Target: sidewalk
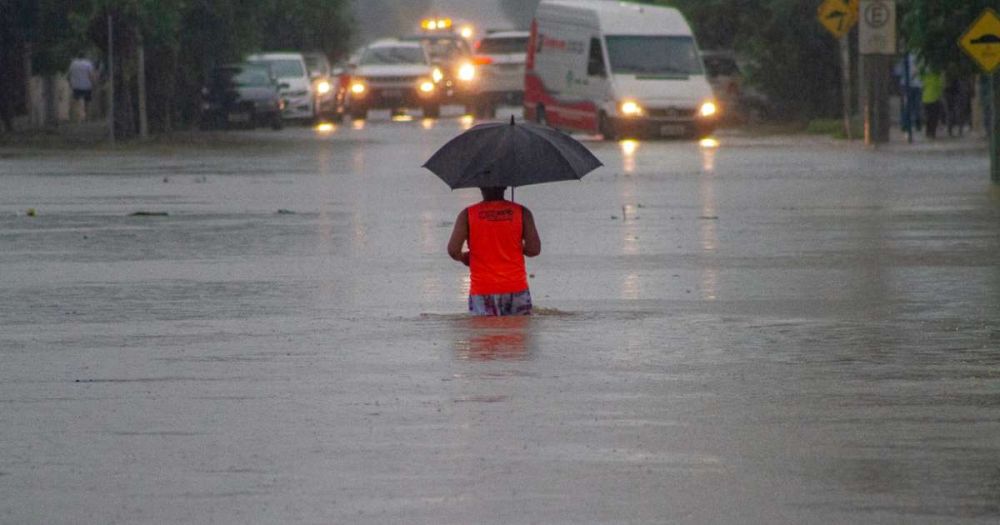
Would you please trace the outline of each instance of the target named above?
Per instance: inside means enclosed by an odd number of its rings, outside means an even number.
[[[890,143],[877,145],[875,149],[894,152],[933,153],[966,153],[981,152],[988,155],[989,149],[989,138],[983,134],[983,130],[966,130],[962,136],[948,136],[947,127],[939,128],[937,138],[933,139],[927,138],[923,131],[913,133],[913,142],[909,144],[907,134],[897,127],[893,127],[890,132]]]

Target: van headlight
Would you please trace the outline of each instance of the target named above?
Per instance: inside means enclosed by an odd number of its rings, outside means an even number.
[[[326,94],[330,92],[332,88],[330,82],[324,80],[319,82],[316,87],[318,94],[322,95]]]
[[[459,80],[468,82],[474,80],[476,75],[475,66],[470,63],[464,63],[459,67],[457,76]]]
[[[355,81],[351,83],[350,89],[352,94],[359,96],[363,95],[367,91],[367,87],[364,82],[360,81]]]
[[[718,105],[713,101],[705,101],[700,107],[698,112],[699,116],[707,118],[707,117],[711,117],[716,115],[718,111]]]
[[[425,80],[419,83],[419,91],[423,94],[428,94],[432,93],[435,89],[435,85],[433,81],[429,80]]]
[[[628,100],[621,103],[620,108],[621,114],[626,117],[637,117],[642,116],[644,112],[642,107],[635,101]]]

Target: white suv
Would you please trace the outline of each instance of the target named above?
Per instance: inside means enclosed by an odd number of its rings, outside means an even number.
[[[269,65],[272,73],[279,83],[281,96],[284,100],[284,108],[282,117],[287,120],[303,120],[311,123],[317,116],[313,84],[308,72],[305,60],[301,53],[261,53],[250,55],[246,58],[247,62],[265,63]]]
[[[526,31],[497,31],[489,33],[477,44],[475,61],[479,66],[479,76],[478,91],[474,98],[477,115],[489,118],[495,117],[496,107],[501,104],[522,105],[524,90],[525,60],[530,33]]]
[[[371,109],[389,109],[394,112],[407,108],[421,107],[425,118],[438,118],[444,93],[439,84],[444,74],[433,65],[425,48],[418,42],[405,42],[397,40],[380,40],[366,47],[351,65],[351,74],[349,111],[353,119],[364,119]]]

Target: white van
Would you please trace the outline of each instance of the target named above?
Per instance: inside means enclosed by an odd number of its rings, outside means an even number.
[[[536,11],[526,63],[524,106],[525,117],[564,130],[603,134],[608,141],[621,136],[674,136],[697,137],[708,135],[717,125],[719,113],[691,28],[677,9],[605,0],[543,0]]]

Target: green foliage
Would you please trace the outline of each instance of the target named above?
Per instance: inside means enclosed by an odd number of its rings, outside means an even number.
[[[903,13],[900,30],[909,48],[916,51],[926,65],[934,70],[962,74],[968,74],[978,71],[975,62],[962,51],[957,43],[959,39],[986,8],[1000,9],[997,0],[900,0],[899,10]]]
[[[742,60],[748,82],[758,87],[772,102],[776,115],[792,118],[833,117],[840,109],[840,78],[837,44],[816,21],[816,13],[820,0],[639,0],[643,3],[668,5],[678,8],[694,27],[700,46],[704,49],[733,49]]]
[[[107,52],[107,16],[112,15],[114,23],[117,108],[124,113],[115,117],[129,130],[133,114],[137,50],[140,44],[144,47],[151,126],[155,129],[168,129],[172,122],[189,121],[196,115],[199,91],[207,70],[214,65],[238,60],[251,51],[282,49],[310,51],[320,50],[334,57],[346,52],[350,34],[348,0],[0,0],[4,16],[0,17],[0,32],[13,40],[32,43],[33,69],[37,74],[58,74],[65,71],[75,53],[90,51],[92,55],[104,57]]]

